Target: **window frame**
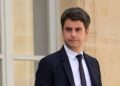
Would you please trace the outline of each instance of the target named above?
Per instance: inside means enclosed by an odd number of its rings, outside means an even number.
[[[13,25],[11,21],[13,21],[12,19],[13,7],[12,9],[13,4],[13,0],[0,0],[1,7],[0,9],[1,17],[0,15],[1,19],[1,26],[2,26],[1,28],[2,32],[1,30],[2,38],[2,50],[1,48],[2,55],[1,53],[0,58],[2,61],[2,86],[14,86],[14,66],[13,64],[14,60],[33,61],[38,61],[45,56],[35,56],[37,55],[29,56],[18,56],[12,55],[12,51],[11,53],[13,39],[12,34],[13,31],[12,30],[13,26],[11,25]],[[57,49],[57,39],[58,41],[57,36],[58,30],[57,30],[58,8],[59,4],[58,6],[58,0],[48,0],[47,4],[49,5],[47,5],[49,20],[48,18],[48,23],[49,31],[48,30],[49,39],[48,37],[49,41],[50,39],[48,47],[49,46],[48,50],[49,48],[49,53],[55,52]]]

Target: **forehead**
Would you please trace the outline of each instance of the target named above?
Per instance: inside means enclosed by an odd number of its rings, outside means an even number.
[[[64,27],[84,27],[84,26],[83,22],[79,20],[75,20],[67,19],[64,24]]]

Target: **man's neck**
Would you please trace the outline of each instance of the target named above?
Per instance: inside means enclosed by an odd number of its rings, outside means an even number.
[[[73,49],[69,48],[65,43],[64,46],[64,47],[68,49],[66,50],[68,50],[75,53],[80,54],[80,53],[83,54],[83,50],[82,49],[78,50]]]

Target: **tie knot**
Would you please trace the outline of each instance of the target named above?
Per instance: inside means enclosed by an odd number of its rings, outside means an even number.
[[[82,57],[82,54],[79,54],[76,56],[79,61],[81,61]]]

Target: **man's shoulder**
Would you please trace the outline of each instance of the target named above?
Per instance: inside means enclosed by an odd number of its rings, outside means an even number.
[[[96,66],[96,68],[99,68],[99,60],[98,62],[97,58],[94,57],[85,53],[84,54],[86,62],[94,66]]]
[[[84,54],[85,58],[90,60],[97,61],[96,57],[95,57],[84,52]]]
[[[56,52],[49,54],[44,57],[46,59],[57,59],[55,58],[60,56],[60,51],[56,51]]]
[[[42,58],[40,61],[41,62],[50,63],[48,64],[54,63],[58,63],[56,62],[60,61],[60,56],[61,58],[60,53],[61,52],[57,51],[56,52],[49,54]]]

